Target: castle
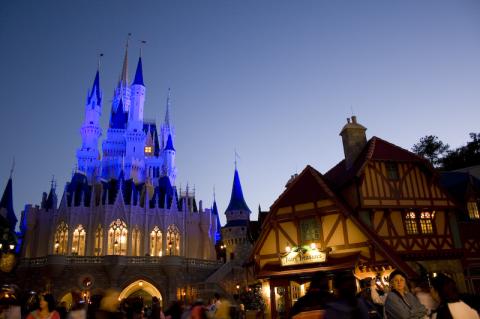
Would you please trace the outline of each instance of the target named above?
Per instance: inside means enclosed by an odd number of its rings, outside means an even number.
[[[142,57],[139,57],[133,82],[129,85],[128,74],[128,49],[127,45],[119,82],[115,89],[111,107],[109,126],[100,153],[99,142],[103,132],[100,124],[103,96],[100,84],[100,73],[97,69],[93,84],[86,97],[85,114],[80,131],[82,143],[76,154],[77,168],[70,181],[66,184],[61,200],[57,200],[56,187],[53,181],[49,194],[44,193],[41,206],[27,205],[23,213],[20,227],[24,237],[21,252],[22,261],[17,271],[21,286],[40,289],[49,289],[61,297],[76,289],[88,294],[94,294],[96,289],[113,287],[123,291],[123,297],[142,291],[165,300],[181,299],[186,293],[188,283],[202,282],[223,264],[218,261],[215,246],[220,237],[220,223],[215,202],[211,209],[204,209],[200,200],[198,206],[194,193],[188,187],[184,190],[177,190],[176,183],[177,169],[175,163],[175,129],[170,120],[171,97],[169,92],[166,105],[165,118],[159,129],[154,122],[145,121],[143,116],[146,92],[143,76]],[[235,170],[236,180],[239,173]]]

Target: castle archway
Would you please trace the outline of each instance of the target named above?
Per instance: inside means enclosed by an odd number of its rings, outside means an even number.
[[[143,280],[138,280],[133,282],[126,287],[122,290],[119,296],[119,300],[125,299],[131,297],[142,297],[146,303],[150,303],[152,297],[157,297],[162,305],[162,296],[160,292],[154,285],[147,281]]]

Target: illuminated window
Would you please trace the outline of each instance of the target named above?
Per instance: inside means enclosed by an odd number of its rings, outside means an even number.
[[[301,239],[303,243],[312,242],[314,242],[320,240],[320,228],[319,226],[316,218],[310,218],[308,219],[304,219],[300,221],[299,225],[300,227]]]
[[[94,255],[96,256],[100,256],[102,255],[103,239],[103,230],[100,224],[98,226],[95,232],[95,242]]]
[[[389,162],[385,164],[386,166],[387,175],[388,179],[393,180],[397,180],[399,179],[399,175],[397,163],[393,163]]]
[[[162,256],[162,234],[158,226],[155,226],[153,230],[150,235],[150,255],[153,256]]]
[[[145,146],[145,153],[147,154],[151,154],[152,152],[152,147],[150,146]]]
[[[170,225],[167,229],[166,242],[167,240],[167,255],[179,255],[180,253],[180,233],[178,229],[175,225]]]
[[[407,234],[411,235],[414,234],[418,234],[417,222],[416,217],[416,213],[414,212],[408,212],[405,216],[405,225]]]
[[[72,246],[72,254],[75,255],[84,256],[85,254],[85,248],[86,232],[82,225],[78,225],[76,229],[75,229],[73,233]]]
[[[421,232],[424,234],[432,234],[433,232],[432,220],[433,220],[435,213],[435,211],[431,212],[421,212],[420,215],[420,222]]]
[[[126,223],[118,219],[111,223],[108,234],[108,255],[126,255],[127,251],[127,238],[128,232],[127,228]]]
[[[477,203],[473,201],[471,201],[467,203],[467,207],[470,219],[480,219],[480,217],[478,209]]]
[[[66,254],[67,252],[68,236],[68,225],[64,222],[62,221],[57,227],[55,234],[55,240],[53,249],[53,253],[56,254]]]
[[[138,227],[135,227],[132,232],[132,255],[135,256],[140,256],[140,241],[141,243],[140,231]]]

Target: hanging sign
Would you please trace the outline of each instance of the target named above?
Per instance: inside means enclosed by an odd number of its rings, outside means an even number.
[[[303,247],[293,247],[292,250],[281,257],[281,266],[287,266],[303,264],[314,263],[320,263],[326,261],[327,253],[323,251],[320,251],[316,249],[311,249]]]

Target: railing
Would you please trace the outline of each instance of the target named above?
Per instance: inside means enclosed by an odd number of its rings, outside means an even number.
[[[154,256],[121,256],[117,255],[101,256],[75,256],[53,255],[36,258],[25,258],[21,259],[20,264],[26,266],[42,266],[52,264],[61,264],[65,265],[72,264],[115,264],[138,265],[147,265],[151,264],[162,265],[180,265],[199,268],[218,268],[222,263],[221,261],[213,260],[206,260],[190,258],[186,258],[181,256],[164,256],[160,257]]]
[[[205,282],[214,283],[220,283],[232,270],[232,263],[228,262],[224,264],[211,275],[207,278]]]

